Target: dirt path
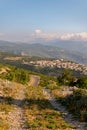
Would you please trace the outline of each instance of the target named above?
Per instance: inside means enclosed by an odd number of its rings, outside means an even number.
[[[75,127],[76,130],[86,130],[87,128],[85,125],[87,124],[85,123],[80,122],[76,120],[75,120],[71,114],[69,113],[68,112],[65,108],[65,107],[61,105],[61,104],[57,102],[55,98],[51,93],[50,89],[43,89],[43,92],[46,97],[49,101],[55,110],[56,110],[62,113],[62,115],[65,121]],[[30,85],[33,86],[38,86],[38,83],[40,79],[38,76],[31,76],[30,81]]]
[[[14,96],[15,97],[11,100],[14,102],[12,102],[14,109],[8,113],[7,119],[7,123],[9,126],[8,125],[9,129],[10,130],[29,130],[29,129],[26,123],[27,122],[26,119],[24,112],[23,104],[24,105],[25,104],[24,99],[25,98],[26,86],[20,84],[17,88],[14,86],[14,90],[15,88],[17,92],[16,93]],[[32,86],[38,86],[39,80],[40,79],[39,76],[34,76],[33,74],[30,78],[30,80],[29,85]]]
[[[78,130],[87,130],[87,129],[86,125],[85,127],[86,123],[82,123],[77,121],[78,120],[73,119],[73,116],[70,114],[68,112],[65,108],[66,107],[61,106],[61,104],[56,101],[55,97],[51,94],[49,89],[43,89],[43,92],[46,97],[54,108],[56,110],[62,113],[64,120],[68,123],[76,127],[75,129]]]
[[[38,86],[40,78],[39,76],[31,75],[30,78],[29,86]]]
[[[26,124],[26,119],[24,113],[23,107],[25,94],[25,87],[22,85],[17,91],[17,93],[14,100],[13,101],[14,109],[11,113],[10,111],[7,118],[9,126],[9,130],[28,130]]]
[[[9,112],[7,119],[8,121],[9,126],[9,130],[29,130],[27,125],[26,124],[26,118],[24,113],[23,106],[25,102],[24,102],[26,87],[22,85],[17,89],[17,91],[16,95],[13,101],[14,109],[13,111]],[[74,120],[72,115],[68,113],[66,109],[64,108],[66,107],[61,106],[60,103],[57,102],[55,98],[51,93],[49,89],[43,89],[43,92],[46,97],[52,105],[56,111],[57,111],[61,112],[63,117],[65,121],[72,125],[76,127],[76,130],[86,130],[87,128],[86,126],[85,128],[85,123],[77,122],[79,121]],[[34,86],[38,86],[38,85],[40,78],[41,77],[35,76],[32,75],[30,79],[30,81],[29,85]]]

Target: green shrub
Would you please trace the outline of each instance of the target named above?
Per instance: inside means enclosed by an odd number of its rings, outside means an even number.
[[[67,109],[77,117],[80,119],[78,120],[85,121],[87,122],[87,91],[83,89],[79,89],[75,91],[74,91],[73,95],[68,96],[62,99],[61,98],[61,103],[64,105],[66,105]]]
[[[87,90],[87,77],[82,77],[78,79],[77,82],[77,86],[80,88],[86,88]]]

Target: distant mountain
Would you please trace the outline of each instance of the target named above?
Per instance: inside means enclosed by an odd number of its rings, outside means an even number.
[[[72,49],[68,49],[69,47],[62,46],[61,48],[61,46],[59,47],[55,45],[54,46],[52,45],[33,44],[21,43],[16,43],[4,41],[0,41],[0,51],[4,52],[8,52],[16,54],[28,55],[32,56],[36,56],[50,58],[60,58],[58,59],[62,58],[68,60],[74,61],[80,63],[87,64],[87,59],[86,54],[83,54],[82,52],[74,50],[75,49],[70,50]]]
[[[56,40],[48,44],[51,45],[49,44],[53,45],[63,48],[67,49],[71,51],[75,51],[83,54],[87,56],[87,41],[81,41],[67,40]]]

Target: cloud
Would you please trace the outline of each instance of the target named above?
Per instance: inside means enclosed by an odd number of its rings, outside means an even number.
[[[32,33],[32,37],[36,39],[37,38],[39,38],[47,41],[48,40],[52,40],[59,37],[60,36],[56,33],[53,33],[45,32],[39,29],[37,29],[33,32],[35,33]]]
[[[79,33],[70,33],[62,35],[60,37],[61,40],[80,40],[87,41],[87,32],[83,32]]]
[[[62,34],[58,33],[54,33],[50,32],[52,33],[48,32],[45,32],[39,29],[36,29],[32,35],[34,39],[35,37],[35,39],[38,38],[46,40],[44,41],[58,40],[80,40],[87,41],[87,32],[75,33],[68,33],[64,34],[66,33]]]
[[[22,32],[12,33],[5,33],[7,34],[0,33],[0,40],[16,41],[25,42],[32,42],[30,43],[35,42],[33,43],[38,42],[48,42],[58,40],[65,40],[63,41],[68,40],[82,41],[80,40],[84,41],[87,41],[87,32],[73,33],[65,33],[51,32],[47,32],[40,29],[36,29],[31,33],[32,32],[26,33]]]
[[[36,29],[35,32],[37,34],[39,34],[43,32],[39,29]]]
[[[81,32],[83,33],[78,33],[77,36],[82,39],[87,40],[87,33],[85,32]]]

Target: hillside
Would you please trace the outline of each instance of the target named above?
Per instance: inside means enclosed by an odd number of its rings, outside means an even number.
[[[67,50],[78,52],[86,56],[87,56],[87,41],[83,41],[82,39],[82,41],[78,40],[56,40],[52,42],[51,45],[54,45],[59,47],[62,48],[69,49]],[[49,44],[50,44],[50,43],[49,42]]]
[[[29,80],[25,85],[17,83],[18,81],[17,82],[9,81],[10,79],[9,78],[11,77],[3,77],[3,73],[4,75],[8,73],[10,72],[8,71],[14,72],[11,74],[14,75],[13,73],[15,73],[13,67],[4,65],[1,65],[1,68],[6,71],[2,72],[2,69],[0,75],[2,79],[0,79],[0,119],[2,123],[0,125],[0,129],[7,130],[11,130],[16,129],[20,130],[37,129],[39,128],[40,130],[45,129],[45,130],[54,129],[60,128],[62,130],[62,129],[71,130],[72,126],[65,122],[63,118],[62,117],[60,112],[55,111],[49,102],[46,98],[43,93],[43,89],[41,86],[35,87],[36,82],[35,84],[34,82],[34,86],[31,86],[31,82],[28,87],[28,84]],[[22,70],[23,69],[20,69],[20,73]],[[16,77],[18,75],[17,73]],[[61,126],[60,124],[61,121]],[[17,71],[19,71],[18,69]],[[9,80],[7,80],[8,78]]]
[[[72,90],[66,91],[61,87],[60,86],[57,79],[49,76],[40,75],[40,74],[33,73],[27,70],[19,69],[18,68],[7,65],[0,64],[0,90],[0,115],[2,123],[0,125],[0,129],[7,130],[11,130],[15,129],[22,130],[35,129],[35,130],[39,128],[39,130],[51,130],[49,129],[55,130],[59,130],[57,129],[64,130],[75,130],[73,129],[80,130],[85,130],[86,128],[85,124],[84,123],[80,123],[77,119],[68,113],[64,106],[61,106],[58,100],[59,100],[59,95],[61,98],[65,98],[66,100],[67,93],[68,95],[71,91]],[[25,74],[25,71],[28,75],[28,80],[24,79],[23,75]],[[64,97],[62,94],[62,93],[66,92],[66,96]],[[84,117],[84,121],[86,119],[84,115],[81,115]],[[10,74],[12,75],[7,75]],[[15,76],[16,73],[16,78]],[[22,76],[21,78],[19,77]]]
[[[36,56],[48,58],[57,58],[61,59],[62,58],[68,60],[74,61],[80,63],[87,64],[87,59],[85,54],[78,52],[80,51],[75,51],[67,48],[67,49],[62,46],[63,47],[60,47],[53,45],[35,44],[19,43],[15,43],[4,41],[0,41],[0,51],[4,52],[8,52],[16,54],[19,54],[32,56]]]
[[[55,76],[57,77],[62,74],[62,72],[66,69],[70,69],[68,70],[72,71],[73,75],[77,77],[83,76],[85,75],[86,77],[87,73],[87,66],[82,64],[74,63],[76,62],[69,61],[62,59],[48,58],[44,58],[33,56],[26,56],[18,55],[11,53],[4,52],[0,52],[0,62],[3,63],[10,65],[16,66],[17,67],[26,69],[30,70],[34,72],[42,73],[42,74]]]
[[[80,130],[85,130],[86,128],[85,123],[82,123],[77,120],[79,119],[75,119],[75,117],[68,113],[67,109],[63,106],[61,106],[59,100],[64,101],[62,102],[67,101],[67,105],[71,98],[69,100],[69,96],[73,96],[70,94],[75,94],[74,96],[75,100],[74,98],[75,103],[78,103],[77,96],[78,96],[78,92],[76,91],[80,91],[79,96],[81,96],[79,100],[83,100],[87,95],[81,95],[81,93],[85,92],[85,89],[81,90],[82,91],[76,89],[75,91],[71,91],[71,88],[64,89],[67,87],[61,86],[60,85],[58,79],[54,77],[41,75],[41,74],[36,73],[26,70],[14,67],[7,65],[0,64],[0,111],[0,115],[2,123],[0,125],[0,129],[7,130],[12,130],[16,129],[21,130],[25,130],[32,129],[37,130],[38,128],[41,130],[51,130],[49,129],[55,130],[53,129],[58,130],[58,129],[63,130],[75,130],[73,129]],[[86,121],[86,114],[85,116],[83,112],[80,117],[81,121]],[[61,77],[62,80],[67,78],[66,74],[66,77]],[[85,105],[84,112],[86,112],[86,107]],[[72,105],[74,104],[71,104],[70,108],[74,107]],[[82,105],[86,104],[86,102],[83,102]],[[79,112],[79,103],[78,105],[78,112]],[[81,113],[83,109],[81,108],[80,107],[81,111],[80,111]],[[68,75],[68,80],[70,80],[69,77]],[[67,74],[70,75],[69,72]],[[67,96],[68,96],[68,100],[67,100]]]

